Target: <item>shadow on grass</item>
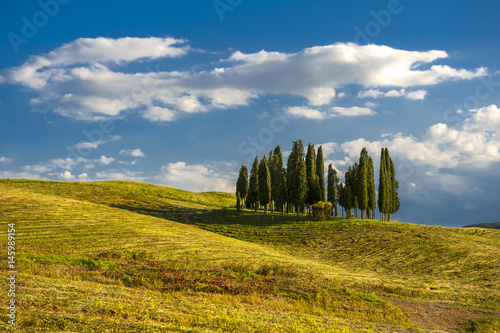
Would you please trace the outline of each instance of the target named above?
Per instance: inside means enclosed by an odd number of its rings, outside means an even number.
[[[194,215],[204,214],[207,211],[205,210],[190,208],[182,208],[178,206],[171,205],[167,205],[155,206],[154,208],[146,206],[135,206],[119,204],[111,204],[110,207],[117,208],[130,211],[136,213],[150,216],[164,219],[180,223],[189,224],[193,224],[191,217]]]

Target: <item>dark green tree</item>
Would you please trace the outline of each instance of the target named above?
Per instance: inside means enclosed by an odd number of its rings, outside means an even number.
[[[272,189],[273,179],[273,150],[271,150],[268,155],[267,162],[268,167],[271,177],[271,187]],[[271,211],[274,211],[274,197],[273,199],[272,194],[271,192],[270,207]]]
[[[296,210],[298,216],[305,203],[307,191],[306,165],[304,159],[305,154],[302,140],[293,141],[293,147],[287,162],[287,175],[286,180],[289,203],[295,206]]]
[[[338,216],[338,208],[337,204],[339,203],[339,179],[337,175],[337,172],[330,163],[328,167],[327,184],[328,202],[332,203],[334,211],[334,217]]]
[[[368,206],[368,155],[366,148],[363,148],[360,154],[359,160],[359,164],[357,170],[356,184],[357,200],[358,207],[361,211],[361,218],[365,220],[365,211]]]
[[[246,165],[242,165],[240,169],[239,175],[236,186],[236,192],[239,193],[241,202],[242,202],[242,208],[245,209],[246,199],[248,192],[248,170]]]
[[[283,166],[283,159],[281,149],[279,145],[275,149],[273,153],[273,161],[271,170],[271,196],[273,200],[277,210],[282,213],[283,211],[283,206],[286,200],[286,189],[285,174]]]
[[[256,212],[259,205],[258,198],[259,191],[258,188],[259,182],[258,184],[259,162],[257,155],[254,160],[250,174],[249,185],[248,196],[247,201],[249,205],[249,206],[253,205]]]
[[[326,195],[325,187],[324,168],[324,163],[322,147],[321,145],[318,149],[318,151],[316,159],[316,173],[319,185],[319,200],[317,201],[325,201]]]
[[[271,199],[271,175],[269,170],[266,155],[261,160],[259,165],[258,176],[258,199],[261,205],[263,205],[265,210],[265,214],[267,216],[269,203]]]
[[[367,211],[370,219],[374,219],[374,217],[376,206],[376,194],[375,185],[374,172],[373,159],[369,155],[368,162],[368,200]]]
[[[236,193],[237,200],[236,205],[237,211],[240,211],[241,205],[240,198],[240,194],[238,190]]]
[[[379,179],[379,184],[378,203],[380,214],[380,220],[385,221],[387,220],[387,214],[390,210],[391,204],[391,200],[392,196],[390,192],[390,166],[387,154],[388,149],[382,147],[381,152],[380,162]]]
[[[384,215],[385,211],[386,203],[386,181],[385,158],[385,150],[383,147],[381,150],[380,163],[379,176],[378,197],[377,204],[379,208],[380,215],[380,219],[381,221],[385,221]]]
[[[343,213],[346,209],[346,202],[347,196],[346,191],[345,184],[341,183],[340,182],[338,188],[339,200],[339,204],[342,208],[342,216],[345,214]]]
[[[348,201],[350,209],[354,209],[354,217],[357,218],[358,216],[358,182],[357,178],[359,165],[356,162],[354,166],[350,166],[346,173],[345,180],[345,184],[348,195],[349,201]]]
[[[388,160],[390,177],[389,176],[390,196],[390,204],[388,212],[387,221],[391,221],[391,214],[395,213],[399,210],[400,206],[400,202],[398,192],[399,185],[395,177],[395,168],[392,160],[390,157],[388,149],[386,147],[386,156]]]
[[[309,144],[306,156],[306,168],[307,188],[306,205],[310,206],[316,202],[320,200],[320,191],[318,179],[316,172],[316,157],[314,145]]]

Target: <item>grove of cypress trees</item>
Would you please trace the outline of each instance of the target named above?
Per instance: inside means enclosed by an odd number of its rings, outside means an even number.
[[[266,156],[262,156],[264,157],[261,159],[258,171],[258,199],[261,205],[264,205],[265,210],[265,214],[267,216],[269,203],[271,199],[271,175],[269,170],[267,161]]]
[[[300,213],[300,209],[304,206],[307,192],[307,188],[306,167],[304,159],[305,154],[302,140],[293,141],[293,147],[287,162],[287,173],[286,182],[289,202],[296,207],[297,217]]]
[[[247,201],[249,205],[254,205],[255,211],[257,211],[258,205],[258,185],[259,161],[257,156],[256,156],[251,169],[249,183],[248,197]]]
[[[240,199],[242,204],[242,208],[245,209],[246,199],[248,192],[248,170],[246,165],[242,165],[240,169],[238,180],[237,179],[236,191],[237,195],[239,192]]]

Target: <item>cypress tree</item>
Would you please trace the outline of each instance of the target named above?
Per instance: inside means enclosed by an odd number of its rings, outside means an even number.
[[[338,210],[337,203],[341,203],[339,201],[339,179],[337,175],[337,171],[332,167],[332,164],[329,164],[328,169],[327,182],[328,202],[332,203],[334,211],[334,217],[338,216]]]
[[[344,198],[344,206],[346,213],[347,218],[351,218],[351,209],[354,208],[355,210],[355,218],[357,215],[357,206],[356,183],[356,173],[357,165],[353,166],[349,166],[348,170],[345,175]]]
[[[258,185],[259,161],[257,156],[256,156],[251,170],[249,184],[248,198],[247,201],[249,205],[254,205],[255,210],[256,212],[259,204],[258,201]]]
[[[318,201],[319,201],[320,197],[320,192],[319,185],[316,173],[316,157],[314,145],[309,143],[307,152],[306,157],[307,190],[306,203],[309,206],[313,204]]]
[[[273,168],[274,170],[273,161],[273,151],[272,149],[269,153],[267,161],[267,163],[271,178],[271,189],[274,180],[273,179]],[[274,199],[271,191],[271,196],[270,203],[271,211],[274,211]]]
[[[305,154],[302,140],[293,141],[293,147],[287,162],[287,175],[286,180],[289,203],[295,206],[297,214],[297,217],[300,213],[300,209],[304,206],[307,192],[307,188],[306,167],[304,159]]]
[[[358,195],[358,186],[359,188],[358,181],[358,171],[359,167],[358,163],[355,163],[354,166],[350,167],[350,173],[349,182],[348,184],[346,179],[346,186],[349,188],[351,201],[350,202],[351,206],[350,207],[354,209],[354,217],[358,219],[358,206],[359,202]]]
[[[391,179],[392,178],[391,173],[391,160],[390,160],[388,148],[386,147],[384,150],[385,170],[386,174],[385,181],[386,181],[385,188],[386,194],[385,192],[386,201],[385,212],[384,216],[386,221],[390,221],[390,215],[392,208],[392,197],[393,199]]]
[[[342,208],[342,216],[344,215],[343,212],[345,210],[346,204],[346,195],[345,186],[343,183],[339,183],[338,188],[339,200],[339,204]]]
[[[246,199],[248,192],[248,170],[246,165],[242,165],[240,169],[239,175],[236,186],[236,191],[238,195],[239,192],[241,203],[242,201],[242,208],[245,209]]]
[[[271,197],[271,177],[266,156],[263,156],[260,163],[258,173],[258,199],[261,205],[264,205],[265,211],[266,216],[268,212],[268,207]]]
[[[395,170],[393,162],[391,158],[390,157],[388,149],[386,147],[386,154],[388,159],[389,165],[389,170],[390,174],[389,181],[390,190],[391,198],[390,196],[391,201],[390,208],[388,212],[388,221],[390,221],[391,215],[395,213],[399,210],[400,206],[400,202],[398,192],[397,192],[399,185],[395,177]]]
[[[380,220],[384,221],[387,220],[387,213],[389,212],[390,208],[391,195],[389,186],[390,182],[390,174],[388,169],[389,165],[387,157],[387,149],[382,147],[381,154],[380,162],[379,181],[379,195],[378,202],[379,210],[381,215]]]
[[[376,195],[375,186],[374,171],[373,160],[370,155],[368,158],[368,201],[367,212],[368,210],[370,216],[369,217],[370,219],[374,219],[374,213],[376,206]]]
[[[271,196],[278,211],[283,212],[283,206],[285,202],[286,198],[286,191],[285,174],[283,166],[283,159],[281,151],[279,144],[275,149],[273,153],[273,160],[271,172]]]
[[[345,204],[344,208],[345,210],[347,219],[350,219],[351,217],[351,210],[353,207],[353,197],[352,188],[348,186],[345,186],[344,188],[345,200],[344,204]]]
[[[359,161],[359,165],[357,171],[357,177],[356,181],[357,185],[357,201],[359,209],[361,209],[361,218],[365,220],[365,211],[368,206],[368,164],[367,160],[368,154],[366,148],[363,148],[360,155]]]
[[[240,211],[241,202],[240,201],[240,194],[238,190],[236,193],[237,200],[236,205],[237,211]]]
[[[318,179],[319,187],[319,200],[317,201],[325,201],[326,195],[325,187],[324,170],[324,163],[322,147],[321,145],[318,149],[318,151],[316,159],[316,174]]]

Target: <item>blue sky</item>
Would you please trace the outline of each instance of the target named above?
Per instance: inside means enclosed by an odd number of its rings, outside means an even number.
[[[28,178],[79,181],[130,179],[198,191],[214,190],[233,191],[239,167],[268,152],[279,144],[285,152],[290,151],[292,139],[323,146],[326,164],[332,163],[341,175],[358,157],[362,146],[374,157],[377,171],[380,148],[387,146],[395,163],[402,207],[395,217],[414,223],[454,226],[500,220],[494,205],[500,201],[500,3],[496,1],[461,2],[453,1],[260,1],[256,0],[184,1],[105,1],[44,0],[21,4],[11,2],[1,4],[0,20],[0,178]]]

